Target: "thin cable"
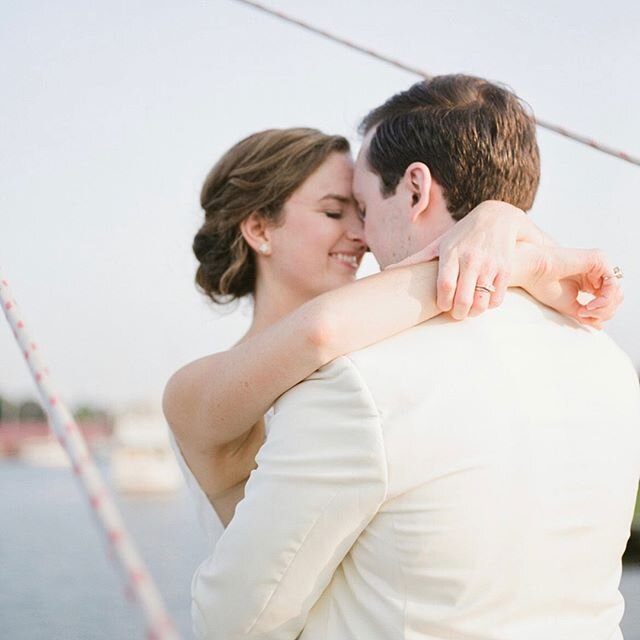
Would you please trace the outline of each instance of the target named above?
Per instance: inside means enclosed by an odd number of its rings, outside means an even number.
[[[252,0],[233,0],[236,2],[245,5],[302,28],[310,32],[351,49],[410,73],[429,80],[433,75],[422,70],[368,48],[319,28]],[[632,164],[640,166],[640,158],[600,142],[536,117],[536,122],[539,127],[552,131],[560,135]]]
[[[41,404],[48,417],[50,427],[72,462],[72,467],[81,489],[85,493],[97,523],[105,535],[111,556],[116,560],[126,583],[128,597],[140,606],[146,622],[148,640],[179,640],[180,636],[168,614],[161,596],[124,525],[122,518],[92,457],[83,436],[72,415],[62,401],[54,386],[48,369],[44,364],[40,347],[29,331],[7,281],[0,272],[0,304],[25,359],[40,397]]]

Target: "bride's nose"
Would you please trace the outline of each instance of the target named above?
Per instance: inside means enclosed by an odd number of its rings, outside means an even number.
[[[365,240],[364,231],[364,225],[362,221],[358,218],[354,217],[348,221],[346,232],[346,236],[349,240],[354,241],[358,241],[363,244],[366,244]]]
[[[366,242],[364,236],[364,229],[362,225],[360,225],[360,229],[352,228],[347,230],[346,235],[347,239],[351,241],[356,242],[360,244],[366,248]]]

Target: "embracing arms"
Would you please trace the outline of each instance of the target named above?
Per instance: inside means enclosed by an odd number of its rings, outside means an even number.
[[[344,353],[357,350],[441,313],[435,305],[437,261],[386,271],[318,296],[264,330],[227,351],[203,357],[178,370],[167,383],[163,400],[164,412],[189,467],[225,525],[242,495],[243,483],[255,465],[255,455],[264,441],[264,426],[262,417],[279,396],[323,365]]]
[[[318,296],[256,335],[225,352],[210,355],[190,363],[175,373],[167,384],[163,400],[164,411],[192,471],[225,523],[229,520],[242,493],[247,476],[255,466],[255,455],[265,439],[262,416],[280,395],[326,363],[347,352],[354,351],[406,329],[449,309],[457,319],[499,304],[508,283],[522,286],[540,301],[593,326],[610,317],[620,301],[615,279],[601,279],[611,269],[601,253],[544,246],[542,236],[520,211],[502,203],[489,203],[456,224],[448,235],[402,265]],[[580,316],[586,310],[575,301],[579,290],[590,291],[598,296],[594,303],[598,308]],[[475,284],[493,282],[497,290],[490,296],[476,293]],[[538,245],[520,245],[512,260],[517,238],[538,241]],[[440,254],[440,263],[423,261]]]

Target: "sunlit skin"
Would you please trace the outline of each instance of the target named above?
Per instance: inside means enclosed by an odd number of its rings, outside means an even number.
[[[352,195],[353,161],[349,154],[335,152],[291,195],[284,206],[279,225],[267,224],[258,216],[252,216],[241,226],[247,242],[257,251],[258,273],[255,296],[254,321],[250,330],[251,335],[320,294],[352,282],[366,250],[362,220]],[[266,243],[269,252],[264,254],[258,249]]]
[[[231,349],[199,358],[179,369],[168,382],[163,399],[163,409],[190,468],[223,523],[226,527],[244,493],[245,481],[256,465],[255,457],[265,438],[264,414],[279,396],[323,365],[341,355],[361,348],[436,316],[436,274],[453,273],[453,291],[466,284],[472,293],[479,277],[494,281],[500,262],[513,250],[525,214],[505,203],[487,202],[456,225],[446,209],[441,190],[423,163],[411,164],[393,196],[385,200],[380,193],[379,180],[362,162],[365,155],[361,152],[355,167],[349,154],[333,153],[287,200],[277,224],[269,222],[256,212],[241,222],[241,231],[258,264],[252,325],[246,335]],[[571,275],[589,273],[597,280],[612,270],[598,253],[585,256],[569,251],[546,250],[541,253],[549,258],[546,278],[555,288],[551,296],[542,285],[533,295],[568,314],[583,280]],[[356,281],[357,268],[369,243],[383,268],[419,251],[451,226],[456,239],[437,265],[420,255],[414,265],[393,269]],[[600,308],[591,312],[596,322],[610,318],[621,301],[615,278],[609,278],[601,289],[614,288],[599,299]],[[538,281],[535,266],[539,248],[532,259],[519,251],[520,260],[504,262],[520,274],[511,283]],[[483,259],[475,264],[465,258],[480,255]],[[472,296],[461,316],[466,315],[473,300]],[[358,204],[366,213],[364,226]],[[352,196],[353,181],[358,202]]]
[[[370,142],[375,132],[373,128],[365,137],[356,161],[354,174],[353,193],[364,220],[366,241],[382,268],[403,260],[408,256],[414,254],[453,227],[455,222],[448,211],[441,187],[433,178],[425,163],[414,162],[407,169],[394,194],[384,198],[381,189],[381,181],[378,175],[371,171],[366,158]]]

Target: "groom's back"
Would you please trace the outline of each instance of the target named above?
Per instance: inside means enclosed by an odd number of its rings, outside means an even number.
[[[532,301],[526,294],[509,293],[503,307],[462,323],[439,318],[350,356],[380,412],[388,471],[388,497],[345,559],[316,608],[336,610],[353,596],[362,615],[350,615],[355,638],[375,628],[377,637],[507,639],[608,639],[617,637],[623,604],[617,589],[620,577],[620,558],[626,544],[640,468],[640,413],[637,379],[627,357],[604,335],[582,328]],[[313,638],[313,610],[306,631]]]

